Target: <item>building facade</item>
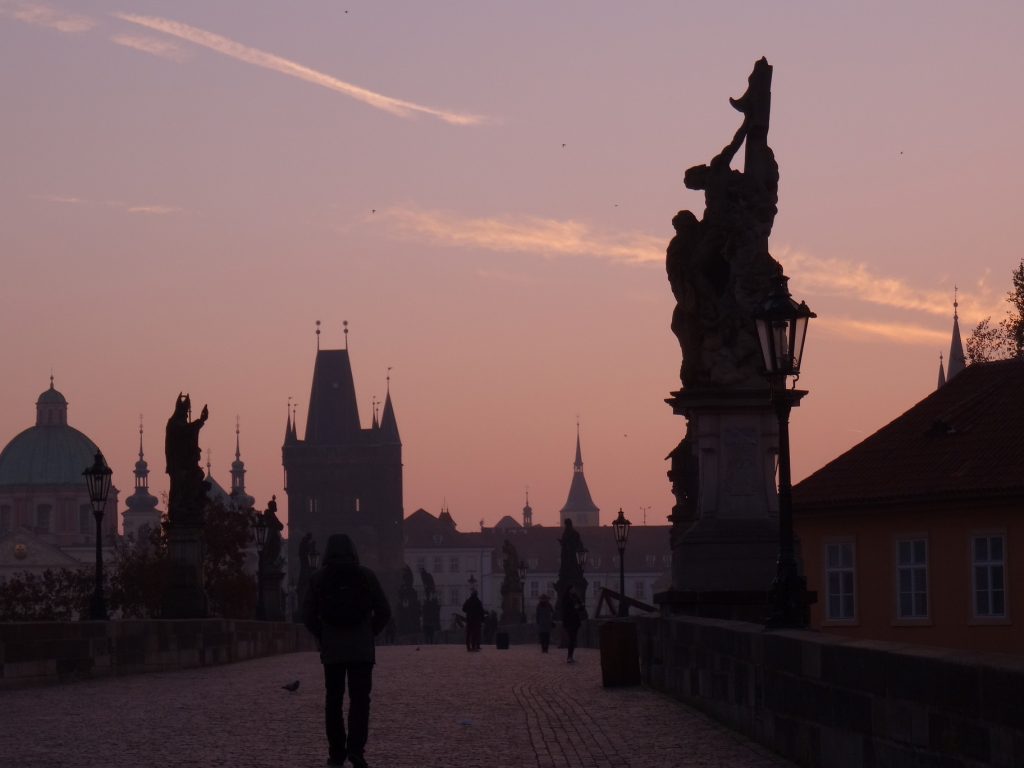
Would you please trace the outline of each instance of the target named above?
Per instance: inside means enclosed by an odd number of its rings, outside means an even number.
[[[818,601],[811,609],[812,627],[855,637],[984,651],[1020,653],[1024,645],[1024,590],[1015,588],[1024,582],[1024,382],[1024,359],[971,364],[905,413],[794,487],[794,524],[801,543],[809,588],[818,592]]]

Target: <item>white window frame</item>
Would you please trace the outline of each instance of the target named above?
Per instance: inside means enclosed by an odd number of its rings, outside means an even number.
[[[856,543],[853,537],[827,538],[823,543],[823,562],[825,597],[824,608],[824,621],[830,624],[839,623],[848,624],[857,622],[858,612]],[[849,566],[842,563],[843,547],[848,547],[850,556]],[[838,565],[833,565],[830,556],[831,548],[835,548],[840,560]],[[833,591],[833,574],[839,579],[839,590],[837,596]],[[833,597],[838,597],[839,607],[838,613],[833,613]],[[850,589],[844,590],[843,577],[848,576]],[[844,610],[846,606],[844,599],[849,601],[849,613]]]
[[[971,597],[971,615],[975,621],[1002,621],[1008,619],[1007,584],[1007,537],[1005,531],[985,531],[972,533],[970,537]],[[979,612],[978,598],[979,594],[979,568],[986,569],[987,590],[985,590],[989,606],[989,612]],[[991,610],[993,596],[997,592],[1002,592],[1002,611],[997,613]],[[997,560],[991,556],[991,541],[998,539],[1001,543],[1001,557]],[[998,590],[992,588],[992,572],[995,567],[1001,569],[1000,585]],[[977,554],[977,542],[985,539],[987,553],[985,559],[979,560]]]
[[[895,567],[896,619],[901,622],[926,622],[930,620],[930,607],[931,609],[929,564],[930,546],[928,536],[923,534],[902,535],[895,541]],[[902,544],[909,544],[911,561],[906,563],[901,561]],[[916,560],[916,545],[923,542],[924,552],[923,563]],[[905,613],[903,609],[903,594],[910,594],[911,610]],[[909,572],[910,584],[909,592],[903,591],[903,571]],[[924,598],[924,612],[918,612],[915,597],[922,594]]]
[[[450,556],[449,565],[449,573],[459,573],[460,569],[460,558],[457,556]]]

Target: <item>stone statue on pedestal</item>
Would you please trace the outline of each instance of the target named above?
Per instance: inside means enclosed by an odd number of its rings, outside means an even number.
[[[560,546],[560,562],[558,578],[555,586],[556,594],[555,616],[560,619],[562,614],[562,607],[565,596],[570,587],[574,587],[575,591],[581,602],[585,604],[585,596],[588,583],[583,574],[583,569],[578,560],[577,554],[585,549],[580,534],[574,527],[571,519],[566,518],[562,535],[559,540]]]
[[[398,592],[398,601],[395,619],[398,633],[404,635],[419,633],[420,628],[420,620],[421,608],[419,598],[414,585],[414,579],[412,571],[408,565],[404,565],[401,574],[401,585]]]
[[[502,597],[502,610],[499,622],[504,625],[521,623],[523,619],[522,613],[523,585],[519,575],[520,560],[516,548],[509,540],[505,539],[502,549],[503,578],[500,589]]]

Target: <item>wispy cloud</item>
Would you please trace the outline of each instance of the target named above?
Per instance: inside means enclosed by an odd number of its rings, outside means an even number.
[[[784,247],[775,252],[776,257],[799,284],[802,291],[854,299],[876,305],[946,317],[951,314],[952,288],[934,289],[916,287],[901,279],[880,274],[864,264],[833,258],[823,258]],[[972,287],[959,293],[961,306],[971,308],[971,314],[980,317],[990,314],[1001,314],[1004,308],[1000,297],[995,296],[980,280]]]
[[[92,200],[74,196],[46,194],[38,194],[29,196],[33,199],[63,205],[79,205],[95,207],[111,208],[133,214],[164,215],[186,212],[182,207],[159,204],[132,204],[114,200]]]
[[[942,331],[913,324],[893,322],[866,321],[853,318],[822,315],[814,321],[815,328],[832,332],[851,339],[880,338],[888,342],[912,345],[934,344],[940,349],[949,344],[950,338],[950,330]]]
[[[97,22],[89,17],[66,13],[41,4],[18,2],[0,2],[0,15],[4,15],[25,23],[52,29],[65,33],[79,33],[86,32],[97,26]]]
[[[188,55],[185,50],[173,42],[144,35],[118,34],[110,37],[114,43],[153,55],[158,57],[180,62],[184,61]]]
[[[184,212],[182,208],[174,206],[160,205],[138,205],[125,208],[128,213],[138,214],[159,215],[165,215]]]
[[[663,262],[666,239],[644,234],[606,235],[595,232],[585,222],[534,217],[495,217],[473,218],[446,212],[411,209],[393,209],[379,212],[378,216],[396,225],[403,235],[433,242],[494,251],[528,253],[545,256],[587,256],[628,263]]]
[[[158,17],[116,12],[115,17],[127,22],[169,35],[209,49],[234,59],[277,72],[341,93],[394,115],[410,118],[416,114],[425,114],[455,125],[475,125],[484,121],[480,116],[447,111],[391,97],[357,86],[288,59],[238,42],[218,34],[182,23]]]

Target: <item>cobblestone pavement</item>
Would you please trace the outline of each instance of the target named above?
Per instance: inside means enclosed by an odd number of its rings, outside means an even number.
[[[566,665],[562,651],[544,655],[530,646],[468,654],[461,646],[385,647],[377,650],[367,758],[374,768],[681,768],[691,767],[772,768],[792,765],[684,705],[643,688],[602,689],[597,651],[577,650],[578,664]],[[323,682],[317,654],[303,653],[260,659],[221,667],[121,677],[0,693],[0,767],[9,768],[144,768],[323,766],[327,757],[322,724]],[[280,688],[296,678],[302,683],[294,694]]]

